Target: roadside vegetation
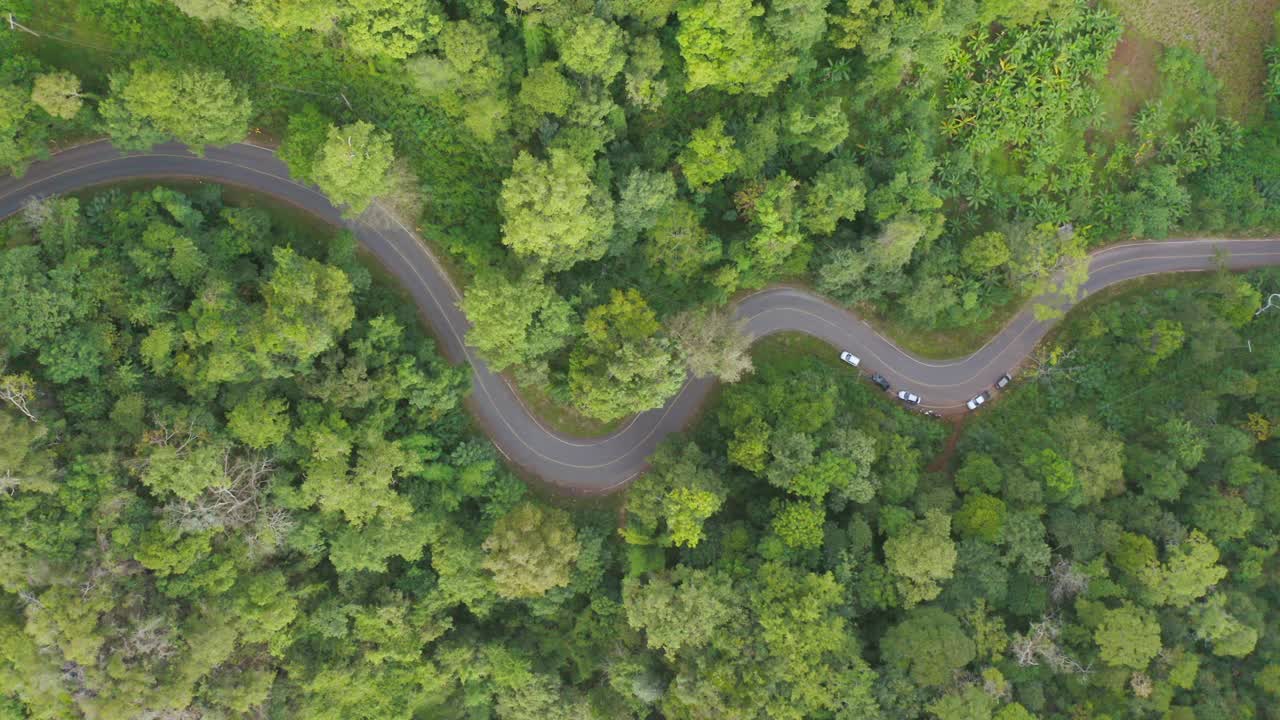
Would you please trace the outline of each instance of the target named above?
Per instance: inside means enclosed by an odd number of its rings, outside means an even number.
[[[667,400],[686,366],[706,373],[743,364],[731,327],[704,326],[733,294],[783,279],[803,280],[834,299],[863,309],[907,344],[935,355],[966,350],[1028,295],[1074,291],[1088,249],[1118,239],[1273,227],[1270,173],[1277,157],[1263,50],[1272,23],[1231,16],[1213,3],[1195,2],[1192,27],[1233,42],[1181,42],[1160,34],[1153,18],[1183,17],[1146,2],[1092,5],[1074,0],[877,5],[822,0],[663,2],[310,3],[59,0],[13,7],[17,19],[50,36],[6,32],[5,82],[13,101],[0,161],[17,170],[54,138],[102,131],[123,147],[138,148],[174,136],[197,146],[227,142],[251,130],[278,141],[291,170],[358,214],[376,198],[417,224],[467,285],[474,346],[545,400],[569,407],[548,412],[571,429],[602,427]],[[1227,71],[1226,57],[1249,63],[1249,72]],[[1066,269],[1066,285],[1054,286],[1054,272]]]

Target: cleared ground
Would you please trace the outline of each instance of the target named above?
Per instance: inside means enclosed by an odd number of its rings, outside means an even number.
[[[1126,38],[1117,51],[1118,66],[1113,64],[1112,76],[1119,81],[1121,91],[1128,88],[1139,100],[1144,89],[1149,87],[1143,66],[1151,62],[1153,49],[1146,40],[1154,41],[1164,46],[1179,45],[1191,47],[1204,56],[1210,69],[1224,84],[1223,98],[1227,111],[1238,120],[1248,121],[1262,112],[1262,84],[1266,74],[1263,52],[1272,41],[1275,25],[1274,15],[1280,4],[1280,0],[1109,0],[1106,4],[1121,16],[1127,28]],[[1130,76],[1124,68],[1131,63],[1134,69]]]

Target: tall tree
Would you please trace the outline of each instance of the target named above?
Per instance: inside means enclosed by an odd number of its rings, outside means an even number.
[[[498,273],[486,273],[478,276],[468,289],[460,305],[473,325],[466,337],[468,343],[477,349],[495,371],[502,371],[512,366],[522,366],[533,369],[567,344],[577,331],[577,317],[572,308],[535,270],[529,270],[513,283]]]
[[[728,490],[716,469],[710,466],[707,456],[692,442],[682,446],[669,442],[659,446],[650,459],[650,469],[629,487],[627,498],[628,526],[622,533],[630,543],[696,547],[704,537],[703,526],[706,520],[717,512],[728,495]]]
[[[651,265],[660,268],[667,275],[679,279],[698,274],[703,268],[719,259],[721,254],[721,242],[703,227],[699,213],[693,205],[685,201],[677,200],[671,204],[657,220],[649,232],[650,240],[645,246],[646,255]]]
[[[794,59],[788,61],[779,45],[764,29],[760,17],[765,14],[765,8],[751,0],[697,0],[683,3],[678,8],[680,22],[677,38],[687,69],[686,90],[691,91],[711,87],[733,94],[745,92],[757,95],[768,95],[789,75]]]
[[[724,119],[717,115],[710,120],[704,127],[694,130],[686,147],[678,157],[685,179],[691,189],[702,190],[736,172],[743,162],[743,156],[740,150],[736,148],[734,138],[725,133]]]
[[[580,261],[598,259],[605,252],[614,222],[612,202],[607,193],[593,183],[585,166],[565,150],[552,149],[548,160],[539,160],[526,153],[521,153],[514,162],[511,176],[504,181],[499,206],[504,218],[502,242],[520,255],[530,257],[553,271],[565,270]]]
[[[1130,668],[1139,671],[1145,670],[1150,662],[1162,649],[1160,627],[1154,614],[1146,609],[1126,603],[1117,608],[1105,610],[1094,634],[1103,661],[1112,665]]]
[[[643,297],[635,290],[622,291],[614,290],[609,303],[592,309],[585,320],[585,337],[574,349],[570,362],[569,381],[575,405],[588,415],[606,421],[657,407],[677,392],[684,382],[683,364],[671,339],[659,335],[660,325]]]
[[[346,19],[343,36],[353,51],[361,55],[394,59],[402,59],[415,53],[422,44],[439,32],[445,17],[440,5],[434,1],[394,0],[344,0]]]
[[[109,97],[100,104],[99,111],[106,131],[118,147],[127,150],[145,150],[172,137],[190,146],[199,154],[207,144],[228,144],[244,139],[253,107],[243,92],[236,89],[221,72],[196,68],[169,69],[146,63],[135,63],[131,70],[111,75]]]
[[[36,77],[32,92],[32,100],[50,115],[64,119],[72,119],[78,114],[83,104],[80,81],[74,74],[67,72],[41,74]]]
[[[527,502],[516,507],[500,518],[483,544],[485,555],[483,567],[493,574],[498,594],[511,599],[536,597],[545,594],[549,589],[567,585],[581,549],[574,524],[568,514],[561,510]]]
[[[950,682],[955,672],[976,658],[975,644],[965,633],[958,619],[941,608],[929,606],[915,609],[908,613],[903,621],[891,627],[880,641],[880,648],[886,662],[906,672],[913,681],[922,686],[938,686]]]
[[[586,15],[578,18],[569,27],[560,43],[560,53],[565,66],[574,72],[609,83],[621,72],[626,61],[625,46],[626,33],[616,24],[593,15]]]
[[[320,149],[313,168],[313,179],[336,205],[345,205],[350,213],[361,213],[371,204],[374,198],[390,189],[389,175],[394,159],[390,137],[367,122],[360,121],[350,125],[329,128],[326,141]]]
[[[735,593],[730,579],[723,574],[694,569],[681,565],[671,571],[651,576],[644,583],[634,579],[624,580],[622,594],[628,624],[634,629],[644,631],[647,645],[673,658],[685,651],[694,651],[712,641],[720,627],[735,620],[740,615],[739,598]]]
[[[951,518],[939,510],[928,510],[922,519],[913,521],[886,540],[884,546],[886,564],[894,575],[905,606],[909,607],[934,598],[941,592],[941,582],[952,577],[957,556],[954,543],[950,537]]]

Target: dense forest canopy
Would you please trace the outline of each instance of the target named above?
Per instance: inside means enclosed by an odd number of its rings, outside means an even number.
[[[465,414],[466,370],[443,362],[410,305],[361,260],[354,239],[233,198],[215,186],[120,188],[33,201],[0,232],[0,718],[488,718],[1077,720],[1280,718],[1280,650],[1275,639],[1280,480],[1280,310],[1255,316],[1261,292],[1280,291],[1276,270],[1149,284],[1082,307],[1030,360],[1012,390],[959,429],[893,405],[816,342],[785,335],[750,346],[724,305],[732,296],[782,280],[808,284],[902,334],[981,332],[1034,294],[1075,291],[1088,250],[1118,239],[1275,229],[1280,223],[1280,53],[1255,60],[1270,70],[1258,106],[1228,115],[1219,79],[1193,47],[1169,46],[1152,55],[1147,86],[1117,98],[1116,47],[1133,39],[1109,3],[987,0],[8,0],[0,10],[28,29],[0,30],[0,164],[17,174],[58,145],[102,135],[126,150],[177,138],[196,150],[253,136],[355,217],[377,202],[402,216],[447,254],[464,290],[472,347],[565,415],[605,424],[666,402],[690,371],[726,382],[696,427],[664,444],[618,504],[599,507],[534,497]]]

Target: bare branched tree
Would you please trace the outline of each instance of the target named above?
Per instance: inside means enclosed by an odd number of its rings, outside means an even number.
[[[713,376],[726,383],[735,382],[752,370],[752,363],[748,351],[753,339],[745,330],[745,322],[734,318],[730,311],[722,309],[713,309],[708,311],[688,311],[675,316],[668,324],[668,332],[680,346],[690,369],[694,375],[702,377]]]
[[[144,442],[157,447],[170,447],[175,449],[180,453],[184,451],[204,435],[194,423],[180,420],[170,422],[156,419],[156,429],[147,431],[143,437]]]
[[[1089,674],[1091,667],[1082,665],[1063,651],[1057,641],[1062,629],[1059,622],[1054,616],[1045,616],[1042,620],[1031,625],[1026,634],[1015,633],[1009,647],[1010,654],[1019,665],[1026,667],[1044,664],[1056,673]]]
[[[1076,347],[1065,351],[1056,346],[1043,346],[1036,349],[1027,359],[1026,370],[1027,376],[1045,384],[1051,384],[1055,381],[1072,379],[1079,367],[1074,361],[1077,351]]]
[[[1087,590],[1089,583],[1089,577],[1078,570],[1073,562],[1065,558],[1060,558],[1052,567],[1050,571],[1050,597],[1055,605],[1059,605],[1064,602]]]
[[[223,480],[210,487],[195,500],[172,503],[165,510],[182,529],[193,532],[214,528],[239,528],[252,524],[264,510],[265,491],[275,466],[271,458],[260,456],[239,456],[229,447],[223,455]]]
[[[151,616],[137,619],[129,630],[123,634],[120,643],[120,653],[124,660],[143,658],[163,660],[172,657],[177,651],[170,628],[170,621],[162,616]]]
[[[239,455],[233,448],[228,448],[223,455],[223,480],[208,488],[195,500],[170,503],[164,510],[170,520],[185,531],[194,532],[215,528],[231,530],[244,529],[248,543],[255,553],[268,554],[278,548],[295,523],[288,509],[271,504],[268,499],[270,483],[276,465],[271,458],[259,455]]]
[[[28,374],[22,374],[8,374],[0,375],[0,399],[12,405],[32,422],[39,421],[30,408],[36,397],[36,386],[34,381]]]
[[[1143,672],[1134,672],[1130,679],[1130,686],[1135,696],[1142,699],[1146,699],[1150,697],[1154,689],[1154,685],[1150,676]]]
[[[49,197],[33,196],[24,203],[22,210],[22,219],[31,230],[38,232],[49,222],[53,214],[53,208]]]

